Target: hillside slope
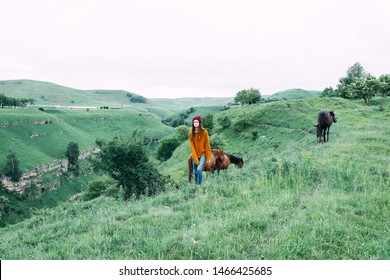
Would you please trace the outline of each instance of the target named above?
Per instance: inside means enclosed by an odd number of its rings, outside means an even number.
[[[93,90],[80,90],[48,82],[31,80],[6,80],[0,82],[0,94],[15,98],[31,98],[35,99],[35,107],[41,107],[64,106],[86,106],[99,108],[103,106],[111,108],[129,108],[140,111],[141,113],[150,112],[161,118],[165,118],[174,113],[188,109],[189,107],[208,106],[223,106],[233,101],[233,98],[219,98],[215,97],[205,98],[177,98],[173,99],[163,98],[155,98],[147,99],[141,96],[131,92],[123,90],[97,89]],[[141,97],[147,101],[144,103],[132,102],[131,97],[136,98]]]
[[[4,163],[10,150],[14,151],[20,161],[22,170],[33,168],[40,164],[47,163],[54,159],[58,159],[65,156],[68,143],[72,141],[78,144],[80,151],[86,151],[95,147],[95,140],[98,138],[107,138],[112,137],[115,133],[127,135],[136,129],[140,129],[148,139],[160,139],[165,136],[170,134],[175,129],[165,126],[155,115],[148,113],[141,113],[132,109],[114,110],[48,110],[42,111],[30,108],[24,108],[22,109],[1,109],[0,134],[3,143],[0,146],[0,154],[4,156],[2,160]]]
[[[127,93],[136,96],[136,94],[122,90],[80,90],[48,82],[31,80],[8,80],[6,81],[0,81],[0,93],[10,97],[19,98],[23,97],[26,98],[34,98],[37,106],[67,105],[80,106],[98,106],[96,107],[104,106],[117,107],[123,104],[127,105],[131,103]]]
[[[171,159],[158,167],[180,183],[180,188],[168,188],[166,192],[154,197],[126,202],[102,197],[86,202],[77,197],[59,207],[39,211],[29,220],[0,229],[2,244],[0,248],[0,258],[5,259],[386,259],[390,258],[390,223],[387,218],[390,213],[390,142],[388,126],[390,105],[388,100],[384,100],[384,111],[376,106],[362,106],[360,102],[353,102],[336,98],[278,102],[230,109],[219,114],[217,118],[230,118],[230,125],[224,128],[215,128],[214,134],[220,134],[224,141],[224,150],[244,158],[245,164],[244,169],[238,169],[233,166],[219,176],[205,176],[205,183],[200,187],[185,182],[187,175],[186,158],[189,152],[188,143],[183,143],[175,152]],[[323,109],[335,110],[338,122],[331,127],[329,144],[317,144],[314,127],[317,112]]]
[[[298,99],[315,98],[320,96],[321,92],[321,91],[312,90],[294,89],[288,89],[288,90],[277,92],[271,95],[268,99],[273,100],[287,100]]]

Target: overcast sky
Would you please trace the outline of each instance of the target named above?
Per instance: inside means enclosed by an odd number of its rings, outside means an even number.
[[[0,0],[0,80],[27,79],[46,81],[78,89],[122,89],[148,97],[197,97],[214,96],[233,97],[241,89],[258,88],[263,96],[293,88],[320,90],[330,86],[335,87],[340,77],[345,76],[348,68],[358,61],[369,72],[375,76],[390,72],[390,1],[386,0],[293,0],[90,0]]]

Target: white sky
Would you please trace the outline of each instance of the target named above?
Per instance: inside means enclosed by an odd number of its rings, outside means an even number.
[[[241,89],[258,88],[263,96],[292,88],[322,90],[328,86],[336,87],[339,78],[345,76],[347,69],[356,62],[361,63],[365,70],[376,76],[390,72],[390,1],[386,0],[257,0],[53,0],[0,0],[0,80],[27,79],[46,81],[78,89],[122,89],[148,97],[203,97],[208,96],[233,97]]]

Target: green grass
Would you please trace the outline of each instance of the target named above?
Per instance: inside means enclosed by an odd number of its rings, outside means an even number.
[[[80,151],[86,151],[95,147],[95,140],[98,138],[110,138],[117,133],[125,135],[129,135],[134,129],[140,129],[143,133],[145,137],[152,139],[160,139],[172,133],[175,129],[163,125],[159,119],[154,115],[148,114],[143,114],[131,109],[115,110],[47,110],[43,112],[36,109],[28,108],[22,109],[1,109],[1,124],[8,124],[7,128],[0,128],[0,136],[2,140],[2,145],[0,145],[0,154],[3,158],[3,162],[5,163],[9,150],[13,150],[20,161],[22,170],[28,170],[36,167],[41,164],[46,163],[65,156],[67,146],[71,140],[78,144]],[[33,124],[36,121],[47,121],[47,124]]]
[[[233,101],[233,98],[178,98],[174,99],[162,98],[157,98],[147,99],[146,103],[132,103],[127,95],[137,96],[137,94],[122,90],[81,90],[55,84],[49,82],[29,80],[8,80],[4,81],[0,81],[0,94],[4,94],[9,97],[18,98],[35,98],[35,107],[39,107],[50,108],[54,105],[69,106],[95,106],[99,108],[102,106],[107,106],[111,108],[130,108],[143,114],[151,113],[163,119],[168,117],[174,113],[182,111],[191,107],[208,106],[223,106]]]
[[[337,184],[345,184],[344,171],[334,174],[332,178],[315,179],[320,171],[313,164],[309,158],[289,173],[277,169],[274,175],[264,171],[247,178],[239,176],[240,171],[226,172],[219,177],[208,177],[201,188],[188,184],[152,198],[144,198],[138,201],[124,202],[102,197],[90,202],[70,202],[53,209],[40,210],[33,218],[1,230],[2,241],[0,252],[1,259],[12,259],[388,259],[390,250],[389,222],[386,217],[390,214],[388,189],[389,180],[375,182],[375,188],[364,190],[349,188],[339,188]],[[308,172],[307,167],[315,168]]]
[[[236,108],[214,113],[219,117],[227,116],[231,118],[231,126],[222,130],[217,123],[213,133],[222,135],[226,142],[225,151],[244,158],[245,164],[243,170],[232,166],[218,176],[205,175],[205,183],[199,187],[187,182],[186,158],[189,153],[188,142],[183,143],[168,161],[160,164],[159,170],[171,176],[179,184],[179,188],[168,188],[166,192],[150,198],[143,198],[126,202],[104,197],[85,202],[79,200],[79,195],[54,208],[37,210],[31,218],[17,224],[0,229],[0,259],[286,259],[358,259],[390,259],[390,150],[388,123],[390,119],[390,101],[378,99],[373,102],[383,102],[383,110],[379,110],[378,105],[364,106],[361,101],[349,101],[337,98],[318,98],[275,102]],[[323,109],[334,110],[339,121],[330,128],[330,142],[323,144],[317,143],[315,134],[316,114]]]
[[[101,107],[99,106],[119,107],[123,106],[128,107],[132,104],[127,96],[129,92],[122,90],[80,90],[47,82],[30,80],[11,80],[7,81],[0,81],[0,92],[10,97],[18,98],[22,97],[27,98],[34,98],[37,106],[67,105],[80,106],[94,106]]]
[[[290,89],[284,91],[278,92],[271,95],[268,99],[277,100],[289,100],[298,99],[315,98],[320,96],[321,92],[322,91],[312,90],[294,89]]]

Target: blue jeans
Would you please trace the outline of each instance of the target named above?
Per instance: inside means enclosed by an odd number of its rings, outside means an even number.
[[[203,157],[200,157],[198,165],[197,166],[194,162],[194,160],[192,160],[193,168],[193,173],[195,176],[195,183],[201,185],[203,180],[202,174],[202,170],[204,165],[206,161],[206,156],[201,156]]]

